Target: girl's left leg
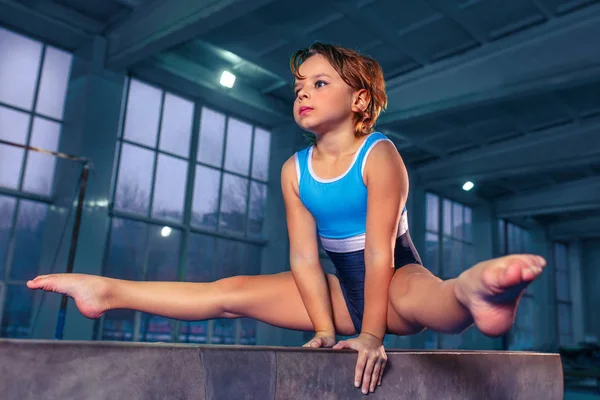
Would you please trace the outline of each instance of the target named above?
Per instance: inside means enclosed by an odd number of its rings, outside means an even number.
[[[545,264],[544,258],[533,255],[511,255],[479,263],[464,272],[457,278],[443,281],[422,266],[415,264],[406,265],[396,271],[390,285],[390,303],[396,318],[392,318],[390,330],[398,334],[408,334],[418,332],[426,328],[442,333],[460,333],[474,323],[482,333],[492,336],[498,336],[509,330],[513,324],[518,304],[524,289],[540,275]]]

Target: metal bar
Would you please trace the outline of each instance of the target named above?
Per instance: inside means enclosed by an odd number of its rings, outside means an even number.
[[[81,221],[84,198],[89,174],[89,163],[85,163],[82,172],[80,179],[80,187],[76,212],[69,253],[66,273],[72,273],[73,269]],[[55,336],[56,339],[63,339],[63,334],[68,297],[63,294],[61,302]]]
[[[53,151],[37,147],[26,145],[16,143],[0,139],[0,144],[21,148],[27,150],[38,152],[40,153],[52,155],[56,157],[84,163],[88,163],[92,162],[87,158],[78,156],[70,155],[65,153]],[[25,165],[22,167],[25,168]]]

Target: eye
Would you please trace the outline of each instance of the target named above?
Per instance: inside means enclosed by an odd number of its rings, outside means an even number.
[[[326,82],[322,80],[317,80],[319,81],[315,82],[315,87],[323,87],[321,86],[320,85],[320,84],[327,85],[327,82]]]

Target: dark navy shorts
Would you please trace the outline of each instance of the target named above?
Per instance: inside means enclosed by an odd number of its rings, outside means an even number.
[[[364,250],[342,253],[338,253],[327,251],[329,257],[336,269],[336,275],[339,280],[341,287],[352,321],[357,333],[361,331],[364,307],[364,295],[365,267]],[[398,269],[407,264],[416,264],[423,265],[420,257],[413,243],[408,231],[397,238],[395,249],[394,260],[395,269]]]

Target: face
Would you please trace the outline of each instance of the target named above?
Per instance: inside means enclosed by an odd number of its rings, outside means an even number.
[[[352,88],[344,82],[337,72],[322,55],[318,54],[306,59],[298,70],[303,79],[296,79],[294,90],[296,96],[294,104],[294,117],[297,124],[303,129],[316,134],[321,134],[334,129],[352,120],[354,114],[360,105],[360,96],[353,92]]]

